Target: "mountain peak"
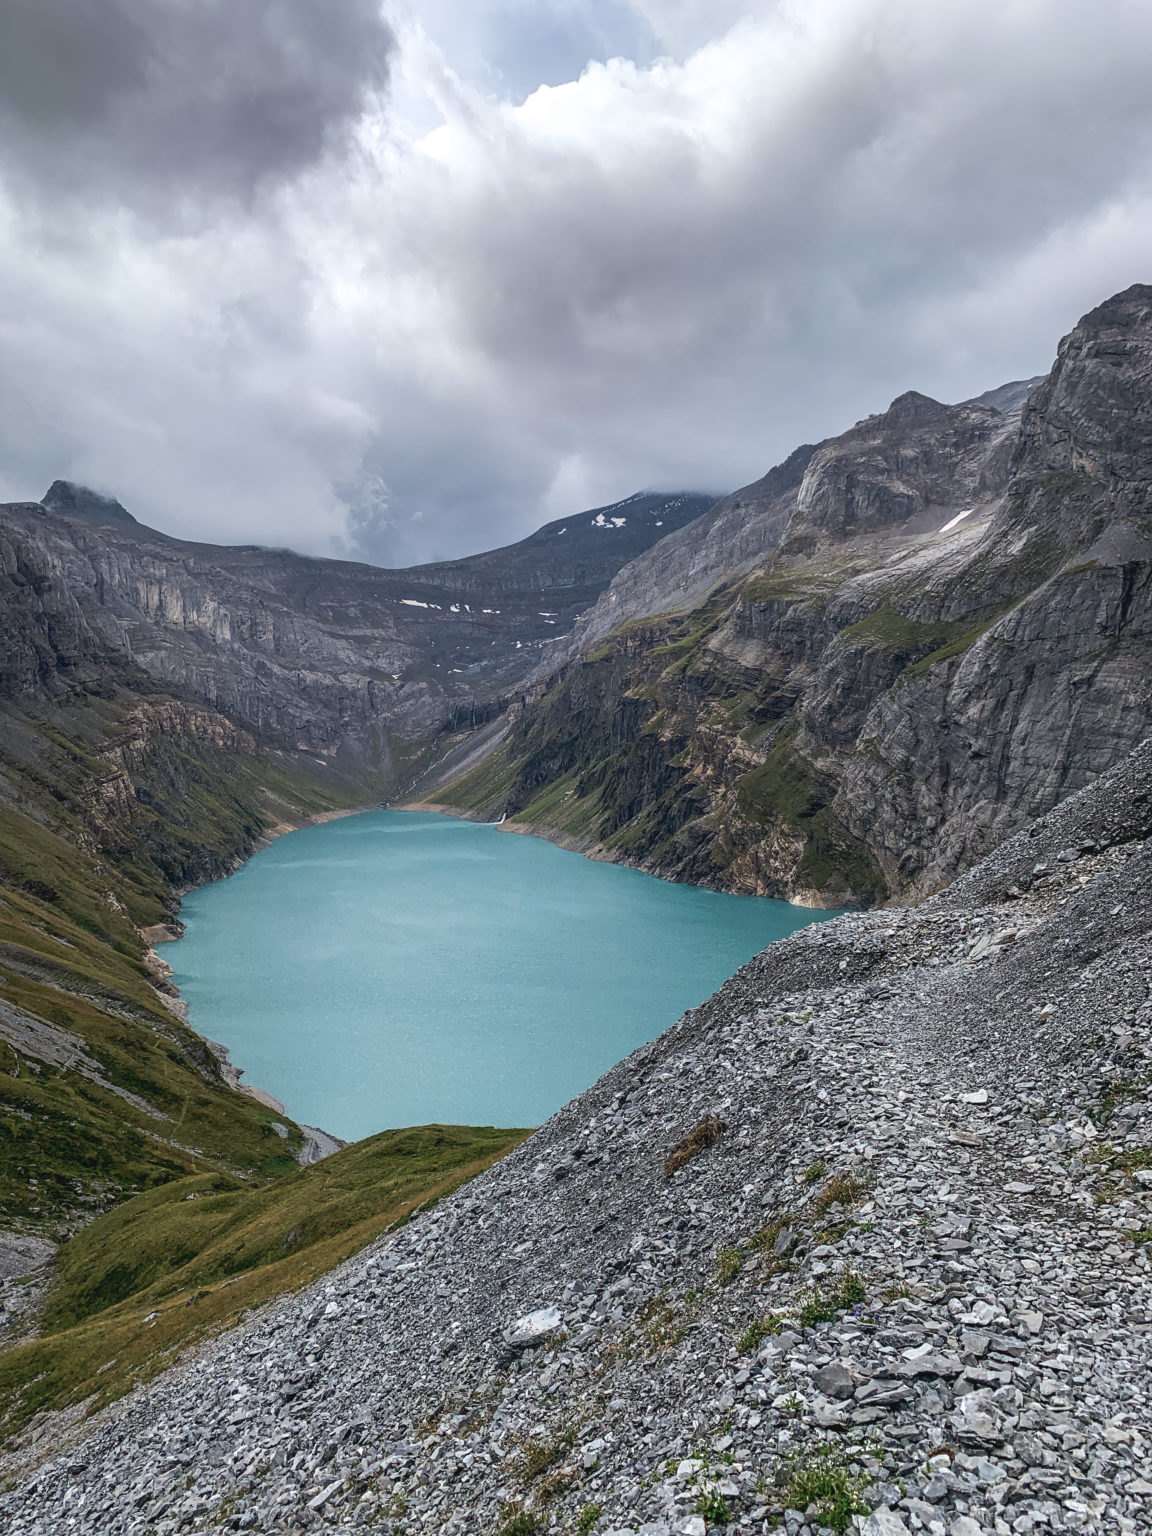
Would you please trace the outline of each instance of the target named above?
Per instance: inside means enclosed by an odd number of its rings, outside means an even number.
[[[58,479],[52,483],[41,502],[42,507],[54,514],[101,525],[138,526],[137,521],[117,500],[103,495],[79,483]]]
[[[928,420],[935,418],[946,412],[949,408],[934,399],[915,390],[908,390],[894,399],[885,414],[890,418],[907,421]]]

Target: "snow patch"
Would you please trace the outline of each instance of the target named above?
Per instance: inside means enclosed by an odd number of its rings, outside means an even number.
[[[957,514],[939,530],[942,533],[948,531],[972,514],[975,508],[969,508]]]

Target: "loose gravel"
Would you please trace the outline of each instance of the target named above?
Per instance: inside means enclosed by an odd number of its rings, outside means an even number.
[[[299,1295],[272,1305],[106,1415],[86,1443],[42,1466],[0,1501],[8,1536],[167,1536],[214,1531],[451,1533],[624,1532],[647,1536],[702,1536],[710,1530],[816,1536],[844,1528],[875,1536],[1152,1530],[1152,1270],[1152,745],[916,909],[843,916],[777,943],[658,1040],[625,1060],[491,1171]]]

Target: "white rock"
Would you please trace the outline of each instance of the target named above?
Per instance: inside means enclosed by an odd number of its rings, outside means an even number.
[[[860,1536],[909,1536],[908,1528],[900,1515],[888,1507],[881,1505],[869,1516],[859,1521],[857,1528]]]
[[[559,1329],[562,1323],[561,1314],[556,1307],[544,1307],[518,1318],[504,1333],[505,1341],[514,1348],[530,1347]]]
[[[962,1102],[973,1105],[982,1105],[987,1103],[990,1098],[986,1089],[979,1089],[969,1093],[965,1094],[961,1096]]]
[[[983,1300],[976,1300],[970,1312],[960,1314],[960,1322],[971,1325],[984,1326],[994,1321],[999,1313],[999,1309],[988,1302]]]

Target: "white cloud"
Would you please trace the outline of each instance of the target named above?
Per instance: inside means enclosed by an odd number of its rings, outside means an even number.
[[[1146,277],[1152,212],[1151,10],[1122,0],[1100,0],[1090,13],[1076,0],[824,0],[708,9],[689,0],[635,0],[633,7],[552,2],[562,60],[595,57],[574,79],[527,94],[511,89],[520,5],[467,7],[471,40],[450,55],[429,28],[453,40],[459,0],[441,0],[423,28],[401,18],[391,117],[368,104],[350,150],[319,153],[259,198],[171,234],[129,210],[116,186],[82,229],[12,187],[0,242],[0,348],[6,392],[0,483],[8,495],[38,493],[56,473],[93,480],[172,531],[336,550],[349,536],[393,559],[452,553],[512,538],[542,520],[652,484],[724,489],[758,475],[799,441],[833,432],[910,386],[953,399],[1047,366],[1059,334],[1110,291]],[[497,36],[505,53],[499,76],[477,64]],[[632,41],[638,61],[612,56],[619,39]]]

